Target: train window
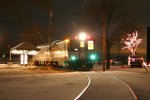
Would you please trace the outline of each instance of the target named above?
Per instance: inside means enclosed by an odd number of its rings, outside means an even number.
[[[94,50],[94,41],[90,40],[91,41],[87,41],[88,46],[88,50]]]
[[[79,49],[79,41],[73,40],[71,40],[69,46],[69,51],[73,52],[74,51],[78,51]]]
[[[81,49],[82,48],[85,47],[84,41],[81,41],[80,44]]]

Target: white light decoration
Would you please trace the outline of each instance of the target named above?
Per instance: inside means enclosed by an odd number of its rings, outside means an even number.
[[[13,54],[21,54],[20,59],[20,64],[23,65],[27,65],[28,63],[28,55],[35,55],[39,53],[39,51],[31,50],[19,50],[16,49],[9,51]]]
[[[28,64],[28,58],[27,54],[24,54],[24,65]]]
[[[123,48],[123,49],[127,49],[131,52],[132,56],[135,56],[135,53],[137,49],[137,47],[142,41],[142,39],[137,39],[138,35],[138,32],[136,31],[131,34],[127,34],[128,37],[126,39],[122,39],[122,40],[125,45]],[[135,59],[138,59],[142,61],[142,65],[145,66],[150,66],[150,65],[146,65],[146,63],[145,63],[143,58],[134,58],[128,57],[128,65],[130,65],[132,59],[133,63]]]
[[[23,54],[23,51],[21,50],[11,50],[11,53],[14,54]]]
[[[40,52],[36,51],[32,50],[33,51],[28,51],[28,55],[36,55]]]
[[[27,54],[30,55],[34,55],[38,54],[38,51],[33,50],[29,51],[19,50],[11,50],[11,53],[14,54],[23,54],[25,52],[29,53]]]
[[[66,57],[68,56],[67,51],[63,50],[58,50],[60,51],[56,51],[52,52],[52,55],[56,58],[58,58],[63,57],[61,58]]]
[[[21,54],[20,60],[20,64],[23,65],[27,65],[28,63],[28,58],[27,54]]]
[[[128,37],[126,39],[122,39],[122,40],[125,45],[123,48],[123,49],[127,49],[131,52],[132,56],[135,56],[135,54],[137,47],[142,41],[142,39],[137,39],[138,35],[137,31],[136,31],[131,34],[127,34]]]

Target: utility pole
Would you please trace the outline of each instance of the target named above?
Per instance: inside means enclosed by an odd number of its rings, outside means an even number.
[[[107,70],[106,69],[106,61],[105,63],[106,59],[106,55],[107,51],[106,49],[107,45],[106,40],[106,26],[107,28],[106,24],[107,26],[106,21],[106,4],[105,0],[103,0],[103,5],[102,18],[102,45],[103,59],[103,71]]]
[[[49,25],[49,29],[48,33],[49,33],[48,39],[48,43],[52,42],[51,41],[52,33],[52,22],[53,12],[50,10],[49,16],[50,18],[49,22],[50,20]]]

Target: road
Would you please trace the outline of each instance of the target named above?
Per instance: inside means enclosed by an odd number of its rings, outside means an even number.
[[[14,75],[0,75],[0,100],[73,100],[81,91],[86,85],[87,83],[87,77],[81,73],[75,72],[71,72],[73,73],[67,73],[51,74],[53,73],[47,74],[32,74]]]
[[[139,73],[124,71],[111,71],[99,72],[92,71],[88,72],[72,72],[52,74],[53,73],[41,74],[33,74],[11,75],[0,75],[0,100],[78,100],[129,100],[149,100],[150,98],[150,94],[149,96],[150,90],[150,74],[148,73]]]
[[[103,72],[99,73],[88,73],[89,78],[90,76],[91,82],[91,83],[89,87],[85,92],[79,99],[80,100],[134,100],[134,98],[128,88],[128,87],[111,75],[111,73]]]
[[[150,100],[150,93],[149,95],[150,91],[150,85],[149,87],[150,83],[150,73],[141,73],[127,72],[115,72],[111,74],[113,74],[113,75],[121,80],[122,80],[131,86],[131,87],[135,92],[139,100]]]

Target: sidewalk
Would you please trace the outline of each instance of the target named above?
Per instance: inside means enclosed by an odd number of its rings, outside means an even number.
[[[147,68],[145,69],[145,68],[131,68],[129,66],[126,65],[126,66],[117,66],[117,65],[116,66],[110,65],[110,69],[107,69],[105,71],[130,71],[130,72],[137,72],[137,73],[150,73],[150,68]],[[94,71],[100,72],[99,71],[103,71],[103,66],[102,65],[94,65]],[[146,70],[147,69],[147,70]],[[148,71],[148,72],[147,72]]]
[[[0,64],[0,68],[10,68],[8,67],[13,68],[18,68],[16,67],[25,68],[35,68],[36,66],[31,65],[23,66],[19,65],[21,64]]]
[[[43,67],[39,66],[38,67],[36,66],[31,65],[23,66],[19,65],[21,64],[14,64],[10,65],[6,64],[0,64],[0,75],[4,75],[19,74],[31,74],[36,73],[34,74],[47,73],[63,73],[68,71],[64,70],[60,70],[55,68],[52,68],[48,66],[41,66]]]

